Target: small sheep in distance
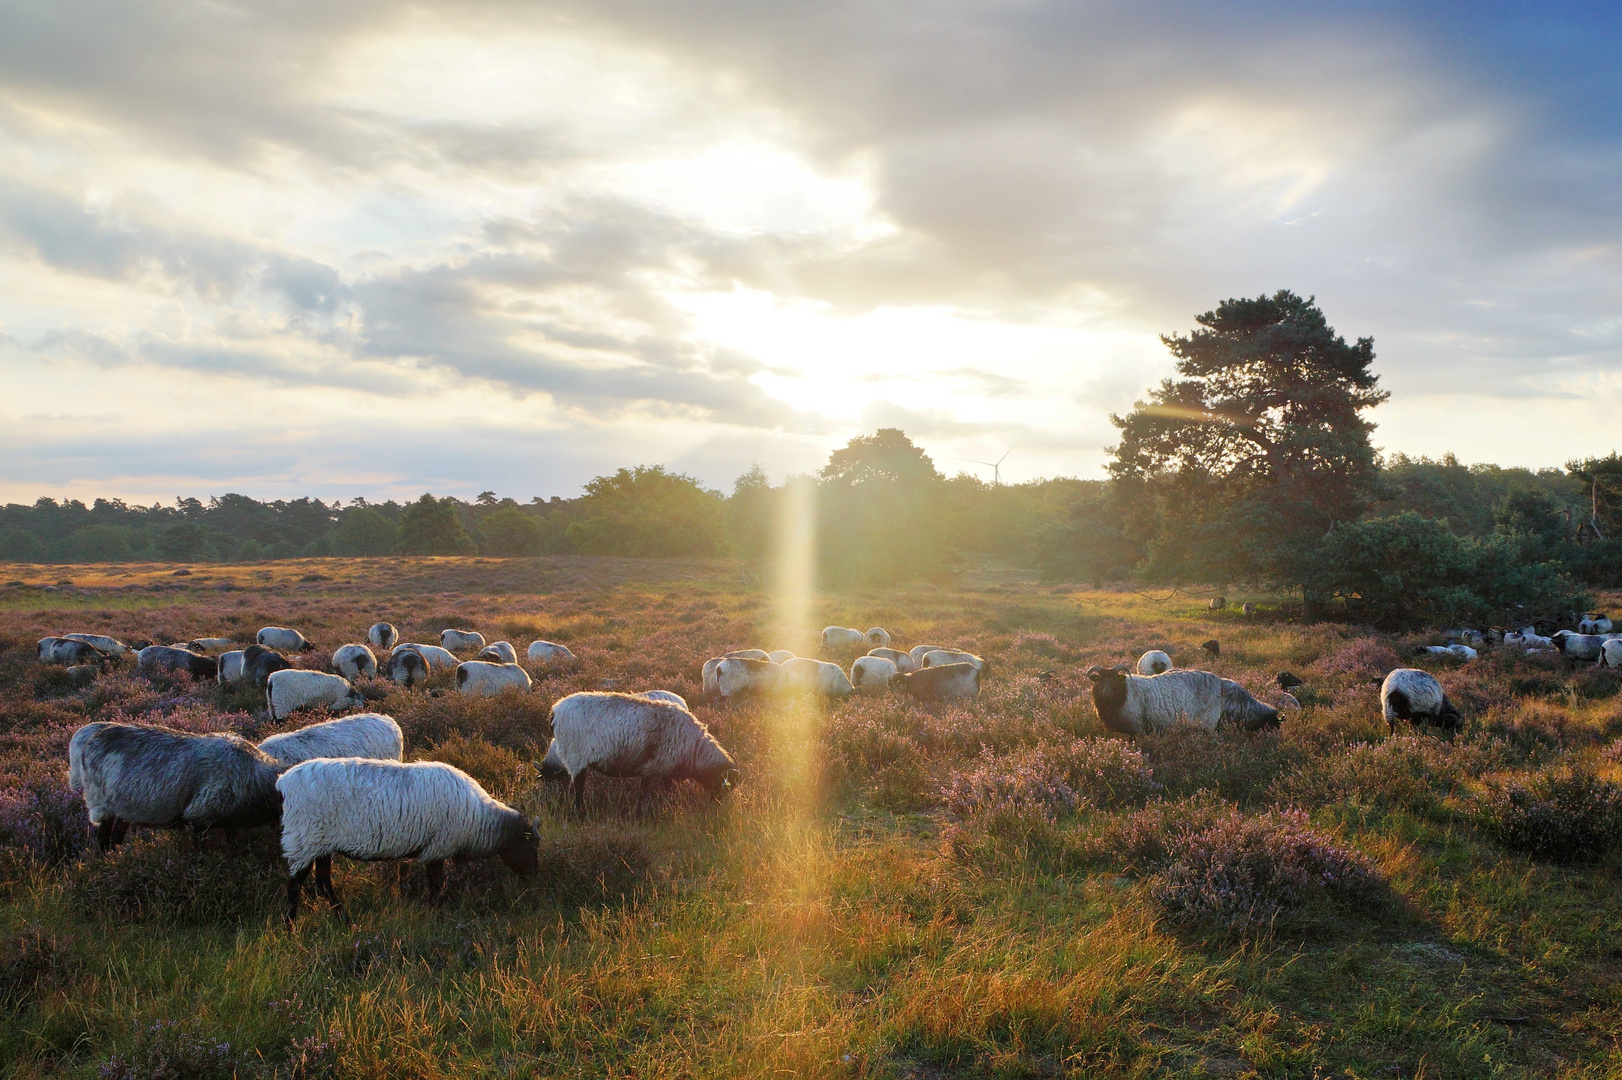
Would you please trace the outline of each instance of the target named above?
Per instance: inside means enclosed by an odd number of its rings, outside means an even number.
[[[482,661],[507,664],[516,664],[518,660],[517,652],[513,645],[506,641],[497,641],[486,646],[480,650],[475,659]]]
[[[785,674],[787,688],[795,692],[812,694],[822,697],[841,699],[855,694],[855,689],[843,670],[836,664],[796,657],[785,662],[780,668]]]
[[[532,665],[546,665],[559,664],[574,660],[575,656],[567,646],[544,640],[535,640],[528,646],[527,656]]]
[[[891,643],[891,635],[884,629],[880,627],[872,627],[865,632],[866,644],[870,647],[889,647]]]
[[[100,635],[77,633],[68,633],[61,635],[65,639],[85,642],[104,654],[114,657],[120,658],[137,650],[117,639],[104,635]]]
[[[315,871],[317,888],[343,918],[342,904],[331,882],[331,857],[338,853],[363,862],[415,858],[425,864],[429,901],[437,906],[443,893],[445,860],[498,855],[507,866],[526,878],[538,869],[538,842],[533,825],[521,814],[490,796],[472,777],[448,764],[422,761],[409,763],[344,758],[308,760],[288,770],[275,784],[282,801],[282,850],[289,867],[287,920],[290,926],[296,920],[303,883]]]
[[[459,692],[466,695],[486,696],[510,689],[528,692],[533,684],[528,673],[519,665],[474,660],[461,663],[456,670],[456,685]]]
[[[255,643],[282,653],[309,651],[316,647],[297,630],[279,627],[264,627],[257,632]]]
[[[283,669],[272,673],[267,680],[266,689],[267,707],[270,719],[279,720],[300,709],[323,705],[333,712],[365,709],[364,697],[346,680],[340,676],[311,670]]]
[[[368,631],[368,642],[373,648],[391,650],[399,641],[398,629],[388,622],[379,622],[372,625]]]
[[[1172,661],[1168,654],[1161,650],[1147,650],[1137,661],[1136,667],[1138,674],[1146,676],[1156,675],[1172,669],[1173,665]]]
[[[1422,723],[1429,722],[1451,731],[1457,731],[1462,721],[1459,711],[1448,699],[1444,690],[1434,676],[1424,670],[1399,668],[1390,672],[1382,683],[1380,693],[1382,712],[1392,735],[1396,734],[1398,720],[1407,721],[1417,728]]]
[[[197,679],[218,679],[218,664],[216,660],[184,649],[167,646],[150,646],[137,653],[137,668],[144,671],[166,670],[186,673]]]
[[[586,775],[591,770],[606,776],[641,779],[640,808],[644,809],[654,785],[685,778],[696,781],[718,800],[736,783],[738,772],[735,761],[696,718],[676,704],[639,695],[596,692],[573,693],[555,703],[551,712],[553,739],[546,756],[568,774],[576,811],[584,816]]]
[[[292,731],[271,736],[259,743],[259,749],[284,768],[315,758],[350,757],[400,761],[403,757],[403,733],[393,718],[379,713],[362,713],[311,725]]]
[[[332,662],[335,671],[340,675],[351,680],[363,675],[376,676],[378,667],[376,657],[366,645],[353,643],[344,645],[334,652]]]
[[[483,635],[477,632],[454,629],[447,629],[441,632],[440,647],[452,653],[483,649],[486,643]]]
[[[408,690],[428,680],[430,673],[427,662],[418,651],[410,649],[397,649],[390,656],[387,663],[387,673],[390,680]]]
[[[881,694],[889,690],[891,681],[898,673],[898,666],[893,660],[869,654],[858,658],[854,662],[848,679],[858,692],[869,695]]]
[[[451,652],[438,646],[418,643],[404,643],[397,646],[395,651],[406,650],[413,651],[422,657],[431,672],[443,670],[453,670],[460,662]]]
[[[835,652],[852,650],[865,646],[868,637],[861,631],[837,626],[829,626],[824,628],[821,634],[821,647],[824,652]]]
[[[194,639],[187,643],[187,648],[192,651],[214,656],[233,649],[237,643],[232,639],[219,637],[205,637]]]

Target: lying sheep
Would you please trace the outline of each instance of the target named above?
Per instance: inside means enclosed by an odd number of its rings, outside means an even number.
[[[392,682],[410,689],[427,681],[430,673],[427,662],[419,652],[409,649],[397,649],[389,657],[387,664],[387,675]]]
[[[555,703],[551,712],[553,740],[547,754],[567,773],[577,813],[584,814],[586,773],[589,769],[610,777],[638,778],[642,781],[641,802],[644,807],[654,785],[685,778],[695,780],[718,799],[737,781],[738,772],[734,760],[699,721],[678,705],[637,695],[589,692],[572,694]],[[729,658],[728,663],[762,663],[741,658]]]
[[[85,642],[105,655],[120,658],[137,650],[117,639],[108,636],[78,633],[69,633],[60,636],[67,639]]]
[[[477,660],[507,664],[516,664],[518,660],[516,649],[511,643],[504,641],[498,641],[488,645],[481,649],[476,657]]]
[[[389,716],[378,713],[362,713],[311,725],[292,731],[271,736],[259,743],[259,749],[282,767],[288,767],[310,759],[348,757],[398,761],[403,759],[403,734],[398,724]]]
[[[1603,635],[1611,633],[1613,629],[1613,620],[1603,615],[1591,612],[1588,616],[1578,622],[1578,633],[1586,635]]]
[[[216,660],[187,650],[168,646],[150,646],[137,653],[137,668],[144,671],[166,670],[186,673],[197,679],[218,679],[218,664]]]
[[[974,654],[963,651],[947,649],[937,649],[924,654],[920,664],[921,669],[957,663],[968,663],[973,665],[983,673],[989,672],[989,662]]]
[[[893,677],[890,686],[925,702],[936,702],[977,697],[980,690],[982,672],[975,665],[966,663],[953,663],[924,668],[908,673],[899,673]]]
[[[898,668],[894,660],[869,654],[858,658],[854,661],[850,674],[849,681],[858,692],[869,695],[882,694],[890,689],[890,682],[898,673]]]
[[[472,777],[447,763],[418,761],[410,763],[343,758],[309,760],[291,768],[275,783],[282,800],[282,851],[289,865],[287,920],[295,921],[303,884],[314,869],[317,888],[341,916],[342,904],[330,880],[331,858],[336,853],[364,861],[415,859],[425,863],[429,901],[437,905],[443,893],[445,859],[464,860],[494,854],[522,877],[538,869],[538,844],[534,827],[523,815],[490,796]]]
[[[865,632],[866,644],[870,647],[888,647],[891,643],[891,636],[885,629],[878,627],[872,627]]]
[[[69,786],[83,793],[90,821],[96,826],[98,847],[104,852],[118,845],[131,825],[187,828],[199,848],[210,827],[246,828],[275,823],[281,806],[275,785],[280,769],[274,761],[245,739],[230,733],[193,734],[153,725],[98,722],[77,729],[69,745]]]
[[[402,649],[417,652],[423,659],[431,672],[442,670],[454,670],[460,661],[449,651],[438,646],[418,643],[407,643],[397,646],[396,652]]]
[[[1168,654],[1159,649],[1146,651],[1138,660],[1136,666],[1138,674],[1145,676],[1157,675],[1169,670],[1174,666]]]
[[[477,632],[454,629],[445,629],[441,635],[440,647],[452,653],[483,649],[486,643],[483,635]]]
[[[324,705],[331,712],[340,712],[351,709],[365,709],[364,697],[345,679],[339,676],[311,670],[285,669],[273,672],[267,680],[266,695],[268,713],[271,720],[283,719],[296,710]]]
[[[1533,649],[1545,649],[1554,647],[1553,638],[1531,634],[1526,634],[1514,631],[1504,632],[1501,640],[1503,645],[1508,648]]]
[[[575,657],[571,650],[565,645],[537,639],[528,646],[527,656],[532,665],[552,665],[573,661]]]
[[[334,652],[332,662],[334,670],[344,677],[351,680],[363,676],[376,676],[378,667],[376,657],[366,645],[351,643],[342,646]]]
[[[787,688],[788,680],[785,667],[771,662],[742,658],[723,658],[715,670],[717,691],[724,701],[747,695],[767,695],[781,692]]]
[[[841,699],[855,694],[855,689],[839,665],[807,658],[796,657],[780,665],[786,677],[786,688],[793,692],[811,694],[822,697]]]
[[[256,644],[247,647],[243,652],[243,678],[255,687],[262,689],[266,686],[270,675],[277,671],[290,669],[292,665],[288,659],[272,649]]]
[[[1395,736],[1398,720],[1404,720],[1416,727],[1428,721],[1451,731],[1457,731],[1462,721],[1459,711],[1449,700],[1440,683],[1429,673],[1418,669],[1400,668],[1388,673],[1381,686],[1380,695],[1382,711],[1391,734]]]
[[[189,650],[207,655],[216,655],[234,649],[236,643],[232,638],[212,637],[202,637],[188,642],[186,646]]]
[[[486,696],[510,689],[528,692],[533,684],[529,675],[520,665],[473,660],[457,666],[455,678],[458,691],[466,695]]]
[[[859,630],[835,626],[828,626],[823,629],[821,636],[821,647],[824,652],[835,652],[853,650],[864,646],[867,640],[865,634]]]
[[[279,627],[264,627],[256,633],[255,643],[282,653],[309,651],[316,647],[297,630]]]
[[[1457,644],[1443,646],[1425,645],[1415,647],[1414,651],[1415,655],[1429,655],[1444,656],[1468,662],[1477,659],[1478,655],[1477,651],[1469,646]]]
[[[909,672],[917,669],[919,665],[914,660],[910,653],[891,648],[876,648],[869,651],[868,656],[886,659],[895,664],[898,672]]]
[[[379,622],[372,625],[368,631],[368,642],[373,648],[388,650],[392,649],[399,641],[399,634],[397,628],[388,622]]]
[[[767,659],[774,663],[781,664],[790,659],[794,659],[796,654],[789,650],[775,650],[768,654]]]

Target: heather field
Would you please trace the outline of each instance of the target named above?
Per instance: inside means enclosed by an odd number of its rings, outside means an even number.
[[[1302,625],[1264,596],[1256,616],[1205,611],[1205,596],[1078,590],[991,568],[932,584],[812,594],[797,612],[744,579],[732,561],[557,559],[326,559],[229,566],[7,566],[0,589],[0,1059],[5,1076],[161,1077],[1170,1076],[1366,1077],[1611,1076],[1622,1074],[1622,693],[1622,673],[1492,652],[1473,664],[1398,658],[1425,639],[1335,623]],[[283,869],[272,834],[212,839],[200,854],[165,833],[143,833],[101,858],[65,777],[67,739],[84,722],[113,718],[264,736],[314,718],[270,726],[254,693],[116,671],[86,686],[34,660],[37,637],[76,630],[164,642],[296,626],[320,646],[298,663],[315,667],[382,618],[420,642],[453,625],[525,646],[537,636],[569,644],[577,664],[537,675],[534,692],[473,700],[364,681],[363,690],[406,731],[408,756],[454,762],[540,823],[542,873],[522,882],[492,859],[454,868],[443,908],[424,905],[422,874],[335,860],[352,926],[315,901],[292,932],[281,921]],[[584,823],[535,775],[554,699],[603,687],[677,690],[739,760],[744,782],[723,805],[679,787],[639,818],[631,785],[597,780]],[[748,645],[816,655],[816,631],[828,624],[887,627],[901,649],[923,641],[972,649],[993,662],[980,699],[966,706],[926,707],[899,696],[727,706],[698,701],[703,660]],[[1084,671],[1156,647],[1274,698],[1273,674],[1288,669],[1305,682],[1276,733],[1177,732],[1130,741],[1103,732]],[[1457,738],[1385,730],[1374,685],[1392,666],[1430,668],[1468,719]]]

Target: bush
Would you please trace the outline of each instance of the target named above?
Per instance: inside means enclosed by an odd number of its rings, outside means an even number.
[[[1130,872],[1150,872],[1166,864],[1176,837],[1206,829],[1236,812],[1233,806],[1208,791],[1191,798],[1152,802],[1130,815],[1101,818],[1082,844],[1081,854],[1088,860],[1106,863]]]
[[[1478,817],[1499,844],[1553,862],[1589,862],[1599,860],[1614,851],[1622,837],[1622,785],[1598,777],[1588,767],[1574,766],[1561,770],[1538,774],[1526,782],[1503,785],[1484,797]]]
[[[90,844],[91,833],[82,796],[70,789],[58,770],[33,779],[28,785],[0,792],[0,843],[14,855],[20,853],[41,864],[53,866],[72,861]]]
[[[191,852],[189,839],[182,844],[171,838],[152,838],[129,842],[104,857],[85,861],[73,870],[64,887],[65,897],[88,919],[138,919],[182,925],[239,924],[261,918],[273,909],[275,899],[283,894],[285,871],[274,830],[260,830],[247,846],[239,839],[234,845],[217,836],[210,839],[211,850]]]
[[[1174,836],[1167,864],[1151,883],[1151,896],[1172,919],[1238,933],[1249,933],[1307,925],[1322,915],[1365,908],[1383,895],[1383,883],[1376,869],[1363,854],[1339,844],[1334,838],[1311,827],[1304,812],[1287,810],[1251,817],[1235,813],[1202,830]]]
[[[1138,749],[1127,741],[1109,738],[1085,738],[1063,743],[1047,743],[997,756],[987,748],[968,771],[955,771],[940,792],[948,809],[962,817],[993,813],[1038,817],[1050,821],[1089,805],[1109,807],[1140,803],[1159,788]]]
[[[1209,732],[1183,723],[1166,732],[1139,737],[1138,744],[1155,777],[1171,797],[1185,797],[1204,789],[1216,792],[1226,798],[1241,803],[1254,801],[1264,796],[1268,787],[1289,763],[1293,753],[1276,732],[1253,734],[1224,728]]]
[[[399,525],[399,551],[404,554],[427,555],[458,555],[475,553],[476,545],[463,526],[458,515],[456,499],[451,498],[435,499],[431,494],[426,493],[404,510]]]

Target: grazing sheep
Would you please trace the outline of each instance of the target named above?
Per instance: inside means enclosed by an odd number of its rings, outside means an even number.
[[[898,672],[904,673],[917,670],[919,666],[910,653],[891,648],[877,648],[869,651],[868,656],[887,659],[894,663]]]
[[[264,627],[257,632],[255,640],[257,644],[284,653],[308,651],[315,649],[314,644],[306,639],[299,631],[280,627]]]
[[[1134,735],[1168,730],[1180,722],[1187,722],[1206,730],[1214,730],[1224,717],[1224,680],[1210,672],[1182,669],[1147,677],[1128,674],[1124,667],[1109,669],[1095,666],[1088,671],[1094,704],[1101,721],[1108,730]]]
[[[1226,597],[1220,596],[1212,598],[1208,603],[1208,610],[1213,611],[1217,611],[1225,609],[1227,605]]]
[[[856,692],[840,665],[811,659],[795,657],[780,666],[786,676],[786,686],[791,691],[838,699],[848,697]]]
[[[418,643],[407,643],[397,646],[396,651],[403,650],[415,651],[421,656],[431,672],[442,670],[454,670],[460,662],[451,652],[438,646]]]
[[[938,649],[924,654],[920,664],[921,669],[956,663],[970,663],[980,670],[983,674],[989,672],[989,661],[969,652],[956,650]]]
[[[430,674],[427,662],[419,652],[409,649],[397,649],[389,657],[387,663],[387,674],[390,680],[410,690],[417,685],[426,682]]]
[[[192,640],[185,645],[189,650],[207,655],[217,655],[223,652],[231,650],[235,647],[236,643],[232,638],[212,637],[206,637]]]
[[[657,689],[658,690],[643,691],[636,695],[653,700],[659,700],[669,702],[677,705],[684,709],[689,709],[686,699],[672,691]]]
[[[1173,665],[1172,661],[1168,654],[1161,650],[1150,650],[1141,655],[1136,666],[1138,674],[1146,676],[1156,675],[1172,669]]]
[[[456,685],[459,692],[467,695],[486,696],[510,689],[517,689],[527,693],[533,684],[529,675],[520,665],[473,660],[462,663],[456,669]]]
[[[1503,634],[1502,643],[1505,647],[1525,649],[1543,649],[1552,648],[1554,644],[1553,638],[1511,631]]]
[[[913,647],[908,654],[913,663],[914,669],[920,669],[924,666],[923,661],[924,656],[931,652],[940,651],[953,651],[946,647],[938,645],[919,645]]]
[[[339,712],[351,709],[365,709],[364,697],[345,679],[340,676],[311,670],[283,669],[271,673],[267,681],[266,694],[268,712],[271,720],[279,720],[300,709],[323,705],[331,712]]]
[[[821,636],[821,647],[824,652],[832,652],[852,650],[862,647],[866,642],[866,636],[862,631],[835,626],[828,626],[823,629]]]
[[[878,627],[872,627],[866,631],[865,636],[866,642],[869,647],[888,647],[891,643],[891,636],[885,629]]]
[[[1605,638],[1599,635],[1590,635],[1578,634],[1569,630],[1562,630],[1552,634],[1553,646],[1568,660],[1596,662],[1600,661]]]
[[[1242,615],[1246,617],[1253,617],[1257,611],[1256,605],[1252,602],[1245,602],[1241,608]]]
[[[420,761],[408,763],[347,758],[309,760],[291,768],[275,783],[282,800],[282,851],[289,865],[287,920],[296,920],[301,886],[314,869],[317,888],[341,916],[343,908],[330,879],[331,856],[338,853],[362,861],[417,859],[425,864],[429,901],[437,905],[443,892],[444,862],[497,854],[507,866],[526,878],[538,868],[538,845],[534,827],[523,815],[490,796],[472,777],[447,763]]]
[[[551,713],[553,740],[547,754],[568,774],[577,812],[584,814],[586,773],[589,769],[610,777],[640,778],[643,807],[654,784],[685,778],[695,780],[718,799],[735,783],[738,773],[734,759],[688,711],[670,702],[653,700],[641,695],[589,692],[572,694],[555,703]],[[742,658],[728,658],[728,663],[763,663]]]
[[[393,624],[386,622],[379,622],[372,625],[368,631],[368,642],[373,648],[391,650],[399,640],[399,632]]]
[[[137,653],[137,669],[148,671],[161,670],[185,672],[198,679],[218,679],[218,664],[216,660],[184,649],[167,646],[150,646]]]
[[[335,672],[351,680],[363,675],[376,676],[378,667],[376,657],[366,645],[351,643],[342,646],[334,652],[332,662]]]
[[[403,735],[399,726],[391,717],[378,713],[362,713],[307,726],[293,731],[270,736],[259,744],[259,749],[285,768],[309,759],[349,757],[399,761],[403,759]]]
[[[483,649],[486,643],[483,635],[477,632],[452,629],[442,630],[440,646],[452,653]]]
[[[1605,641],[1602,647],[1601,663],[1608,667],[1615,669],[1622,669],[1622,639],[1612,638]]]
[[[756,648],[729,651],[723,654],[723,658],[743,658],[773,662],[770,655],[767,651]]]
[[[924,668],[908,673],[899,673],[893,677],[891,685],[921,701],[936,702],[977,697],[980,690],[981,672],[975,665],[967,663],[954,663]]]
[[[118,845],[130,825],[188,828],[198,848],[209,827],[246,828],[275,823],[281,805],[275,786],[280,767],[251,743],[231,733],[192,734],[159,726],[100,722],[78,728],[69,745],[69,786],[83,793],[90,821],[96,826],[98,847],[104,852]]]
[[[497,641],[486,646],[476,656],[477,660],[508,664],[516,664],[519,659],[515,648],[511,643],[504,641]]]
[[[746,658],[722,658],[716,669],[717,692],[725,700],[752,694],[772,694],[788,688],[787,669],[782,665]]]
[[[1275,677],[1275,683],[1286,693],[1304,685],[1303,680],[1288,671],[1279,671]]]
[[[1211,639],[1201,643],[1201,648],[1211,656],[1215,657],[1221,655],[1221,643],[1216,639]]]
[[[1399,668],[1390,672],[1381,684],[1380,696],[1382,711],[1392,735],[1396,734],[1398,720],[1408,721],[1416,727],[1425,722],[1430,722],[1452,731],[1458,731],[1462,718],[1457,709],[1448,699],[1440,683],[1429,673],[1419,669]]]
[[[1221,683],[1222,709],[1221,722],[1239,727],[1247,731],[1255,731],[1280,724],[1278,710],[1258,700],[1239,684],[1231,680],[1223,679]],[[1287,695],[1298,706],[1292,695]]]
[[[725,657],[715,657],[707,660],[703,666],[701,676],[703,694],[707,697],[719,696],[719,687],[717,673],[720,664]]]
[[[292,665],[288,659],[274,650],[255,644],[247,647],[243,652],[243,677],[257,688],[264,688],[271,674],[277,671],[290,669]]]
[[[69,640],[81,641],[89,644],[100,652],[112,657],[120,658],[137,650],[110,636],[76,633],[69,633],[60,636]]]
[[[1578,633],[1586,635],[1603,635],[1611,633],[1613,629],[1613,621],[1604,615],[1591,612],[1588,616],[1578,622]]]
[[[39,644],[39,656],[43,662],[67,666],[90,665],[100,665],[111,662],[114,658],[102,652],[89,643],[78,639],[58,638],[53,637],[42,640]]]
[[[889,690],[891,679],[898,674],[898,666],[893,660],[869,654],[858,658],[854,662],[848,679],[858,692],[870,695],[881,694]]]
[[[767,659],[774,663],[781,664],[790,659],[794,659],[796,654],[789,650],[775,650],[768,654]]]
[[[528,646],[527,657],[532,664],[541,665],[549,665],[562,663],[574,660],[575,656],[567,646],[543,640],[535,640]]]
[[[245,676],[245,650],[234,650],[222,654],[217,659],[218,669],[217,680],[221,686],[241,682]]]

